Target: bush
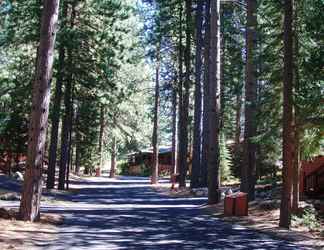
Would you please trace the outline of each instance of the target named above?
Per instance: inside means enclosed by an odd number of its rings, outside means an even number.
[[[128,162],[126,161],[119,161],[117,164],[117,174],[120,175],[128,175],[129,173],[129,169]]]
[[[320,229],[320,223],[317,217],[316,211],[314,208],[308,207],[306,207],[301,216],[293,215],[292,219],[293,223],[293,225],[298,226],[298,225],[305,226],[310,230],[308,231],[319,231]]]

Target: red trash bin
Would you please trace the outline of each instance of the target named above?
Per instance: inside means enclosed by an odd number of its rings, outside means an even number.
[[[101,169],[100,168],[96,168],[96,177],[100,177],[101,175]]]
[[[238,192],[230,195],[228,195],[225,197],[224,206],[224,215],[227,216],[247,216],[248,214],[248,198],[247,194],[242,192]]]
[[[224,204],[224,215],[227,216],[234,216],[235,201],[235,197],[232,195],[228,195],[225,197]]]

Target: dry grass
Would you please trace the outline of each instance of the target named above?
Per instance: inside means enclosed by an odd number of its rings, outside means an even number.
[[[33,245],[36,241],[39,246],[46,245],[50,242],[56,240],[58,236],[58,233],[56,225],[63,223],[63,217],[59,215],[47,214],[42,214],[40,222],[34,223],[26,222],[17,220],[13,218],[11,219],[0,219],[0,249],[17,249],[21,250],[32,249],[36,246]]]

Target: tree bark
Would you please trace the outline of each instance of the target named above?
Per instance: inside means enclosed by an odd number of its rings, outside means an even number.
[[[80,153],[81,135],[79,129],[79,118],[80,116],[78,108],[76,112],[75,123],[75,158],[75,169],[74,173],[78,176],[80,175],[80,169],[81,151]]]
[[[203,95],[203,116],[202,147],[202,152],[200,180],[200,187],[207,187],[208,163],[207,165],[208,153],[209,135],[208,112],[209,90],[209,75],[210,41],[210,0],[206,0],[205,13],[205,26],[204,49],[204,72]]]
[[[101,104],[100,109],[100,123],[99,140],[99,147],[100,161],[99,166],[100,172],[103,165],[103,141],[105,125],[105,110],[103,104]]]
[[[220,107],[220,36],[220,0],[211,1],[211,16],[210,23],[211,21],[210,51],[209,80],[210,78],[209,89],[208,114],[209,134],[208,161],[207,159],[208,167],[208,204],[214,204],[220,202],[219,181],[219,167],[220,163],[219,154],[219,129]]]
[[[54,101],[52,117],[51,142],[50,146],[48,171],[47,176],[47,189],[53,189],[55,185],[55,177],[57,158],[57,149],[58,143],[59,127],[61,107],[62,91],[63,82],[64,78],[65,58],[65,48],[63,38],[60,43],[59,50],[58,75],[56,85]],[[62,28],[66,26],[67,7],[67,3],[65,0],[64,2],[61,15],[63,19],[62,22]]]
[[[156,65],[155,86],[155,96],[154,117],[153,133],[152,137],[153,155],[153,157],[151,179],[151,184],[157,184],[158,182],[159,157],[158,133],[159,127],[159,112],[160,96],[159,91],[160,85],[159,81],[160,73],[160,45],[158,45],[157,50],[156,61]]]
[[[80,175],[80,158],[81,160],[80,155],[81,157],[80,153],[80,149],[79,138],[78,140],[76,136],[76,142],[75,157],[75,169],[74,173],[78,176]]]
[[[181,127],[181,133],[179,149],[179,187],[184,188],[186,185],[186,176],[188,169],[188,125],[189,107],[190,85],[190,76],[191,72],[190,68],[191,64],[190,65],[191,49],[191,16],[192,0],[185,0],[186,24],[186,46],[184,55],[184,59],[186,70],[185,74],[184,89],[183,100],[181,112],[181,121],[180,119]]]
[[[34,221],[40,218],[40,204],[43,182],[42,178],[43,162],[45,145],[46,133],[48,122],[48,116],[50,96],[50,84],[52,77],[52,72],[54,57],[54,47],[56,35],[56,27],[58,19],[59,0],[44,0],[44,6],[42,16],[39,51],[37,62],[35,81],[33,87],[32,112],[30,117],[27,162],[20,207],[20,215],[23,220]]]
[[[240,93],[240,91],[239,90],[236,94],[236,111],[235,128],[235,147],[238,148],[240,144],[241,132],[241,117],[242,101],[242,97]]]
[[[176,86],[173,86],[172,91],[172,165],[171,174],[176,174],[177,172],[177,110],[178,112],[177,105],[177,95]]]
[[[71,103],[72,95],[72,84],[73,78],[72,74],[73,70],[72,67],[73,61],[72,54],[72,48],[68,46],[67,50],[68,56],[68,63],[67,67],[68,71],[68,76],[66,80],[65,92],[64,94],[65,114],[63,120],[62,130],[61,147],[61,154],[59,170],[58,190],[64,190],[67,171],[68,160],[69,138],[70,128],[72,125],[72,115],[71,117],[72,109],[72,101]],[[74,26],[75,12],[75,3],[73,3],[71,13],[70,27],[72,30]]]
[[[178,59],[179,60],[178,65],[179,69],[179,73],[178,94],[179,98],[178,105],[179,118],[178,123],[178,151],[177,156],[178,154],[177,163],[177,173],[180,173],[180,167],[181,163],[184,159],[183,155],[181,153],[181,146],[183,134],[182,128],[183,118],[183,66],[183,36],[183,28],[182,24],[183,16],[183,8],[182,1],[180,1],[179,16],[179,41],[178,48],[179,52]]]
[[[197,5],[196,24],[196,51],[195,74],[195,106],[194,115],[193,150],[193,156],[191,178],[191,182],[190,184],[191,188],[195,188],[199,187],[199,180],[201,168],[201,124],[202,102],[202,88],[201,84],[202,64],[202,53],[203,39],[202,35],[203,15],[203,1],[198,1]]]
[[[111,160],[110,177],[111,178],[115,178],[116,170],[116,150],[117,152],[116,147],[116,139],[114,136],[112,139],[112,143]]]
[[[54,102],[52,117],[51,141],[49,153],[49,161],[47,177],[47,189],[53,189],[55,185],[55,178],[57,155],[58,136],[59,132],[60,110],[61,110],[62,88],[63,75],[65,51],[64,45],[60,45],[59,52],[59,64],[58,77],[56,83],[55,95]]]
[[[294,146],[293,101],[293,36],[292,31],[293,9],[293,0],[285,0],[284,5],[284,63],[283,86],[283,176],[283,183],[280,213],[280,220],[279,224],[281,227],[290,228],[291,222],[292,181],[294,150]]]
[[[256,167],[256,145],[253,141],[253,137],[256,136],[257,129],[256,120],[257,87],[256,72],[256,67],[257,63],[255,58],[256,50],[256,39],[257,17],[256,13],[257,11],[257,7],[256,0],[247,0],[247,17],[246,40],[246,71],[245,94],[245,115],[244,138],[244,152],[241,179],[241,184],[240,191],[248,193],[249,200],[255,200]]]
[[[293,182],[292,186],[293,190],[292,199],[292,210],[294,213],[298,212],[300,196],[300,192],[299,187],[301,163],[300,158],[300,145],[301,131],[299,118],[300,114],[298,107],[298,105],[294,105],[293,115],[294,123],[294,144],[295,146],[294,151],[294,155]],[[299,65],[298,61],[299,53],[298,25],[298,1],[294,1],[294,21],[293,19],[294,27],[293,39],[294,47],[294,60],[293,64],[294,70],[294,84],[293,88],[295,88],[295,93],[299,94],[298,93],[299,89]]]
[[[66,187],[67,191],[69,189],[70,175],[71,165],[72,159],[72,155],[73,151],[72,148],[73,142],[72,142],[73,124],[73,105],[74,101],[73,94],[72,95],[71,106],[70,121],[71,121],[69,129],[69,138],[68,149],[67,166],[66,183]],[[73,86],[72,88],[72,93],[73,91]]]

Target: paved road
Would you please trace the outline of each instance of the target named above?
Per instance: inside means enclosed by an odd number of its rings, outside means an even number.
[[[77,182],[73,184],[82,189],[78,193],[67,198],[75,202],[63,207],[43,206],[44,211],[63,214],[66,219],[64,225],[60,227],[60,231],[57,238],[53,241],[36,242],[38,249],[61,250],[65,249],[72,250],[89,249],[93,250],[102,249],[163,249],[167,250],[174,249],[262,249],[278,249],[283,250],[288,249],[295,250],[300,248],[291,243],[275,239],[265,235],[249,230],[237,225],[231,225],[206,215],[200,206],[207,202],[205,198],[171,198],[158,194],[151,189],[147,179],[123,177],[116,180],[111,180],[101,177]]]

